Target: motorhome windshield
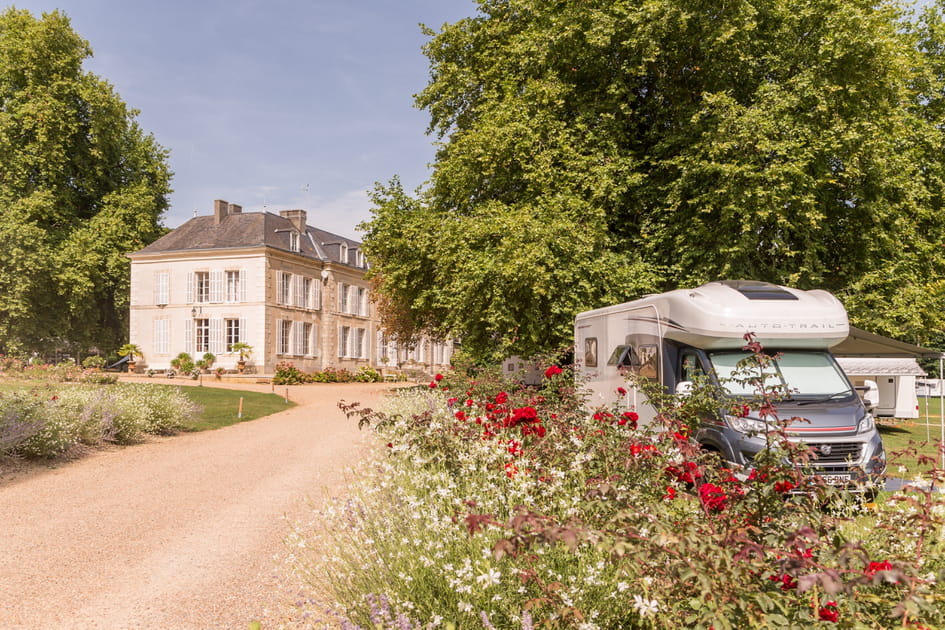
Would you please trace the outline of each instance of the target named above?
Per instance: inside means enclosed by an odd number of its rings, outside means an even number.
[[[847,379],[831,355],[825,352],[799,351],[786,351],[779,354],[765,370],[765,387],[778,386],[783,387],[782,392],[787,397],[798,399],[843,399],[855,395]],[[757,376],[757,368],[747,371],[740,368],[739,363],[751,355],[746,352],[717,352],[709,354],[710,360],[721,385],[731,396],[750,396],[756,393],[755,385],[748,381]]]

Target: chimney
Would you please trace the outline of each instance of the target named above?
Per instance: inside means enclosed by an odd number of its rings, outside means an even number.
[[[228,214],[233,215],[237,214],[241,214],[242,210],[242,206],[235,204],[228,204]]]
[[[301,233],[305,233],[307,226],[307,214],[305,210],[297,209],[295,210],[288,210],[280,211],[280,216],[291,221],[294,227]]]
[[[214,223],[219,225],[229,213],[230,204],[223,200],[214,200]]]

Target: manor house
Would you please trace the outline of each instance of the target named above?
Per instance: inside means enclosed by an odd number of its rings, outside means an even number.
[[[241,206],[216,199],[212,216],[197,216],[141,250],[131,254],[130,341],[140,347],[144,356],[137,369],[167,369],[175,356],[183,351],[198,359],[208,352],[216,355],[216,366],[234,370],[239,356],[232,346],[240,341],[253,348],[249,364],[256,373],[273,373],[277,364],[287,360],[306,373],[331,367],[355,370],[366,365],[378,368],[409,368],[430,373],[445,369],[452,354],[452,344],[423,341],[413,348],[399,347],[385,336],[365,276],[369,265],[358,242],[307,225],[306,210],[286,210],[275,214],[268,212],[242,212]]]

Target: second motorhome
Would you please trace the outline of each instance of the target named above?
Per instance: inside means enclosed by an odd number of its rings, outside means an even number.
[[[755,281],[726,281],[649,296],[635,301],[581,313],[575,319],[575,360],[577,376],[586,385],[592,406],[616,405],[638,412],[642,423],[653,419],[655,411],[627,374],[658,382],[669,392],[686,392],[694,380],[707,379],[721,386],[732,399],[749,397],[755,392],[733,380],[737,364],[746,356],[744,335],[752,332],[768,353],[778,355],[770,377],[789,394],[777,406],[781,418],[802,417],[809,422],[791,424],[788,430],[791,439],[816,447],[816,471],[832,483],[843,484],[868,476],[881,475],[886,468],[883,446],[872,417],[829,350],[849,336],[847,313],[839,301],[825,290],[804,291]],[[771,427],[758,417],[734,417],[720,410],[718,418],[708,419],[696,433],[697,442],[739,468],[750,469],[754,456],[766,446],[765,434]]]

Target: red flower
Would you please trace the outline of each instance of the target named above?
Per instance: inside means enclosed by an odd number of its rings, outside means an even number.
[[[627,394],[627,390],[626,389],[622,387],[618,387],[617,390],[616,390],[619,395],[623,396]]]
[[[442,374],[437,373],[434,377],[434,380],[438,382],[442,380],[444,378]]]
[[[495,399],[495,403],[500,405],[506,403],[508,399],[508,394],[503,391],[496,395]]]
[[[465,421],[467,418],[466,414],[464,411],[460,410],[461,411],[458,411],[454,414],[456,419],[461,421]]]
[[[705,483],[700,486],[699,491],[700,499],[708,511],[723,511],[727,506],[727,497],[723,489],[711,483]]]
[[[510,462],[505,464],[505,471],[508,478],[513,478],[518,472],[517,466]]]
[[[457,398],[455,397],[450,397],[447,401],[448,406],[451,407],[457,402]]]
[[[632,429],[636,429],[638,420],[638,414],[631,411],[627,411],[622,414],[620,419],[618,421],[618,425],[623,426],[629,424]]]
[[[790,481],[779,481],[774,484],[774,488],[776,492],[781,493],[786,493],[791,491],[796,486]]]
[[[673,487],[667,486],[666,489],[666,494],[664,494],[662,498],[668,500],[673,500],[676,495],[676,491]]]
[[[437,383],[435,381],[431,381],[429,384],[429,386],[431,389],[435,389],[437,387]]]
[[[545,377],[549,379],[557,375],[563,373],[560,367],[556,365],[551,365],[546,369],[545,373]]]
[[[824,606],[819,609],[819,619],[827,622],[837,623],[839,618],[836,601],[827,601]]]
[[[770,581],[781,582],[781,591],[789,591],[797,588],[798,582],[792,578],[789,574],[786,573],[781,575],[773,575],[769,576]]]
[[[889,561],[877,562],[873,562],[871,561],[863,573],[870,577],[874,576],[877,572],[882,571],[892,570],[893,568]]]

